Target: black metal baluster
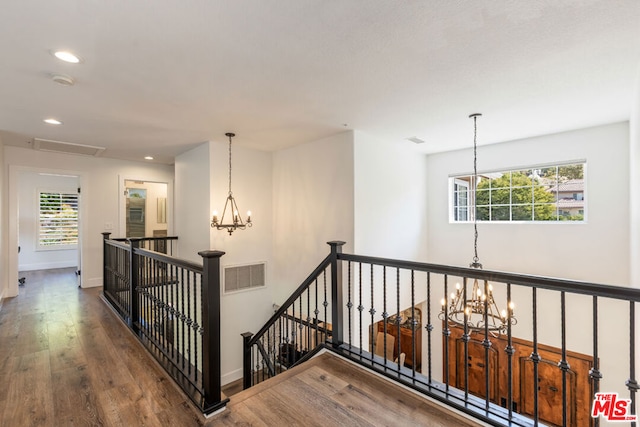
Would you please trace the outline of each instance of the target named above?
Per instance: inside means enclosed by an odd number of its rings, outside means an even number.
[[[282,324],[282,316],[278,316],[278,329],[279,333],[278,342],[278,347],[277,351],[280,364],[284,364],[285,362],[284,357],[287,356],[283,354],[283,337],[284,327]]]
[[[291,306],[292,307],[291,328],[292,341],[293,351],[293,364],[297,363],[296,362],[296,357],[298,346],[298,334],[296,328],[297,319],[296,316],[296,305],[294,300]]]
[[[484,282],[484,324],[485,322],[484,338],[482,344],[485,349],[485,388],[486,392],[485,407],[485,411],[488,413],[490,405],[490,372],[489,355],[490,349],[492,344],[489,338],[489,334],[488,329],[489,325],[488,314],[488,305],[489,293],[488,282],[486,279]]]
[[[507,403],[509,415],[509,421],[511,421],[513,417],[513,365],[512,367],[513,360],[513,356],[515,352],[512,341],[512,324],[511,320],[512,316],[511,293],[511,284],[507,283],[507,346],[505,349],[507,356],[507,371],[508,401]]]
[[[187,353],[185,356],[187,360],[187,373],[190,377],[191,373],[191,357],[192,351],[191,328],[192,323],[191,312],[191,276],[192,276],[190,272],[187,272],[187,317],[186,321],[187,327]]]
[[[386,265],[383,265],[383,311],[382,315],[383,321],[383,330],[384,334],[383,339],[383,347],[382,351],[383,357],[383,363],[386,369],[387,361],[386,355],[387,341],[387,330],[388,322],[387,301],[387,286],[386,269]]]
[[[299,314],[298,337],[300,350],[300,354],[302,354],[303,350],[303,344],[304,346],[303,339],[304,335],[303,330],[304,326],[303,319],[303,298],[301,294],[299,298],[298,297],[299,303]],[[307,345],[308,347],[308,342]]]
[[[319,328],[320,322],[318,318],[319,313],[318,302],[318,281],[317,276],[314,281],[315,295],[315,300],[314,304],[315,304],[314,312],[315,336],[315,341],[317,346],[319,342],[319,336],[325,336],[319,334]],[[324,344],[324,339],[323,342]]]
[[[538,365],[541,359],[538,353],[537,324],[537,288],[533,287],[532,290],[532,300],[533,322],[533,350],[530,357],[533,363],[534,379],[533,383],[534,403],[534,426],[538,427],[539,421],[538,410],[539,408],[538,397],[538,386],[539,382],[538,373]]]
[[[361,261],[358,265],[358,291],[359,303],[358,307],[359,315],[359,353],[362,357],[363,349],[363,313],[364,307],[362,303],[362,265]]]
[[[599,370],[598,343],[598,297],[593,295],[592,299],[593,327],[592,331],[593,339],[593,367],[589,370],[589,375],[592,382],[592,387],[593,395],[599,392],[599,383],[603,376]],[[594,426],[599,427],[600,423],[600,417],[597,417],[593,419],[594,421]]]
[[[444,292],[445,298],[443,298],[443,308],[444,312],[443,329],[444,344],[445,360],[444,366],[445,370],[445,377],[444,381],[445,385],[445,389],[448,393],[449,389],[449,343],[451,332],[449,328],[448,315],[448,307],[449,303],[446,298],[448,298],[448,275],[444,274]]]
[[[185,300],[186,298],[185,285],[184,268],[180,268],[181,301],[181,313],[180,317],[181,333],[181,350],[180,354],[181,364],[181,369],[184,373],[186,356],[185,327],[185,322],[186,318],[185,313]]]
[[[200,298],[194,298],[194,321],[193,325],[194,331],[194,342],[195,348],[193,353],[194,367],[194,374],[197,383],[198,373],[198,356],[201,350],[198,345],[198,341],[199,335],[198,326],[201,322],[200,321],[201,317],[200,314],[202,313],[201,308],[198,307],[198,301],[202,302],[204,298],[203,297],[203,293],[204,283],[202,283],[202,277],[194,272],[194,297],[197,291],[198,277],[200,277]]]
[[[410,324],[411,328],[412,356],[412,376],[415,384],[416,363],[417,365],[416,356],[416,337],[417,321],[415,315],[415,272],[412,268],[411,273],[411,320]]]
[[[430,386],[432,382],[432,332],[434,328],[433,324],[431,322],[431,273],[427,271],[427,323],[425,327],[427,334],[427,341],[428,363],[428,382]],[[445,363],[448,364],[448,359],[445,358]]]
[[[326,268],[323,273],[323,277],[324,297],[323,305],[324,307],[324,316],[325,328],[326,330],[329,322],[326,320],[328,319],[327,314],[327,308],[329,304],[328,302],[327,293],[327,285]],[[332,325],[332,330],[333,328],[336,325]]]
[[[396,319],[397,343],[396,348],[398,356],[398,360],[397,369],[399,370],[400,363],[401,343],[400,318],[400,272],[399,268],[396,268],[396,308],[397,306]]]
[[[306,311],[307,315],[306,320],[307,318],[307,323],[306,327],[307,333],[307,342],[308,350],[310,351],[314,349],[318,344],[316,340],[312,348],[311,342],[312,344],[311,337],[312,329],[311,325],[312,325],[311,321],[312,321],[310,314],[311,314],[310,307],[310,288],[307,288],[306,292],[307,296],[307,309]]]
[[[351,274],[351,261],[348,261],[347,289],[348,291],[347,305],[348,311],[348,343],[350,351],[352,347],[352,318],[353,314],[352,312],[353,304],[351,300],[351,289],[352,285]]]
[[[463,277],[463,296],[464,306],[463,317],[464,321],[463,330],[463,334],[461,338],[463,342],[464,354],[464,382],[465,402],[469,401],[468,400],[469,394],[469,363],[468,344],[470,340],[470,337],[468,321],[468,316],[466,303],[468,300],[468,286],[467,288],[468,281],[468,277]]]
[[[561,295],[561,360],[558,365],[562,372],[562,385],[563,389],[562,394],[563,403],[562,408],[563,425],[567,425],[567,373],[570,368],[570,366],[566,359],[566,294],[562,290]]]
[[[373,264],[370,264],[370,302],[371,307],[369,311],[371,317],[370,336],[370,345],[372,356],[373,358],[374,350],[374,345],[376,344],[374,340],[374,333],[378,332],[374,330],[375,321],[374,316],[376,312],[375,308],[374,293],[374,268]]]
[[[635,304],[633,301],[629,301],[630,307],[629,306],[630,330],[629,347],[630,369],[630,376],[625,384],[629,390],[631,402],[631,415],[636,415],[636,400],[635,398],[637,390],[640,388],[636,380],[635,365]],[[636,427],[636,423],[635,421],[630,424]]]

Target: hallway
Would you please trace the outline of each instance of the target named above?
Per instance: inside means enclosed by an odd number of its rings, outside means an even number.
[[[189,426],[202,425],[204,419],[191,405],[186,398],[100,299],[101,288],[79,289],[73,269],[26,272],[26,286],[21,286],[19,297],[5,300],[0,311],[0,426],[47,426],[98,425],[119,426],[164,425]]]

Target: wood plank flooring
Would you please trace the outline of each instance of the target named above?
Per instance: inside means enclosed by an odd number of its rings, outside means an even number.
[[[206,420],[100,298],[101,288],[78,289],[73,268],[26,273],[26,285],[20,288],[20,296],[5,300],[0,311],[0,426],[288,426],[457,426],[476,425],[439,408],[405,390],[329,354],[322,355],[269,381],[233,395],[226,411]],[[226,389],[237,390],[237,383]]]
[[[0,426],[202,426],[205,420],[126,328],[100,299],[101,288],[78,289],[73,268],[25,273],[27,280],[18,297],[5,300],[0,313]]]
[[[364,370],[329,352],[319,356],[272,379],[232,396],[226,410],[209,421],[211,425],[232,426],[364,426],[431,426],[435,427],[456,426],[477,426],[478,424],[456,415],[402,388]]]

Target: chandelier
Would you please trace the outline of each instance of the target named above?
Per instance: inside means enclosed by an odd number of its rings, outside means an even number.
[[[470,294],[467,288],[467,281],[465,277],[462,287],[458,282],[456,286],[456,292],[451,292],[449,302],[446,297],[441,300],[442,309],[439,315],[440,319],[456,326],[462,327],[469,331],[482,331],[487,330],[493,334],[505,333],[509,325],[515,325],[518,321],[513,315],[514,305],[512,301],[508,301],[507,308],[500,311],[494,298],[492,285],[486,280],[481,283],[478,279],[474,279]],[[475,196],[478,182],[477,163],[477,119],[482,114],[476,113],[469,116],[474,122],[474,173],[471,185],[474,200],[469,205],[474,207],[473,221],[474,225],[474,257],[470,267],[476,269],[482,269],[482,265],[479,261],[477,246],[478,241],[477,218],[475,212]]]
[[[228,195],[223,209],[221,218],[218,220],[218,213],[214,210],[212,215],[211,228],[215,228],[219,230],[226,230],[231,235],[237,229],[243,230],[247,227],[252,227],[251,216],[251,211],[247,211],[247,219],[245,223],[239,213],[238,207],[233,195],[231,187],[231,180],[232,162],[231,158],[232,152],[231,147],[232,139],[236,135],[233,133],[224,133],[229,139],[229,186]],[[227,222],[225,224],[225,217],[227,218]]]

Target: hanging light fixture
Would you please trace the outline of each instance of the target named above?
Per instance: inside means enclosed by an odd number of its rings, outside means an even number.
[[[441,300],[442,309],[439,315],[440,319],[456,326],[462,327],[466,326],[468,331],[482,331],[487,330],[493,334],[500,334],[506,332],[508,325],[515,325],[517,321],[513,314],[514,306],[513,302],[509,300],[507,309],[500,311],[494,298],[492,285],[487,280],[481,285],[478,279],[474,279],[470,295],[468,293],[465,280],[464,285],[456,284],[456,291],[451,293],[449,302],[445,297]],[[477,119],[482,114],[476,113],[469,116],[474,122],[474,146],[474,174],[471,184],[473,200],[469,205],[474,207],[473,215],[474,231],[474,256],[470,267],[476,269],[482,269],[482,265],[479,261],[478,254],[478,234],[476,208],[476,193],[478,181],[477,164]]]
[[[220,230],[226,230],[230,235],[237,229],[243,230],[247,227],[252,227],[251,215],[251,211],[247,211],[247,219],[245,223],[241,216],[236,202],[233,196],[231,185],[232,157],[232,151],[231,147],[232,143],[232,139],[236,135],[233,133],[224,133],[229,139],[229,187],[228,194],[221,217],[219,220],[217,211],[214,211],[212,216],[211,227]],[[228,222],[225,223],[225,216]]]

